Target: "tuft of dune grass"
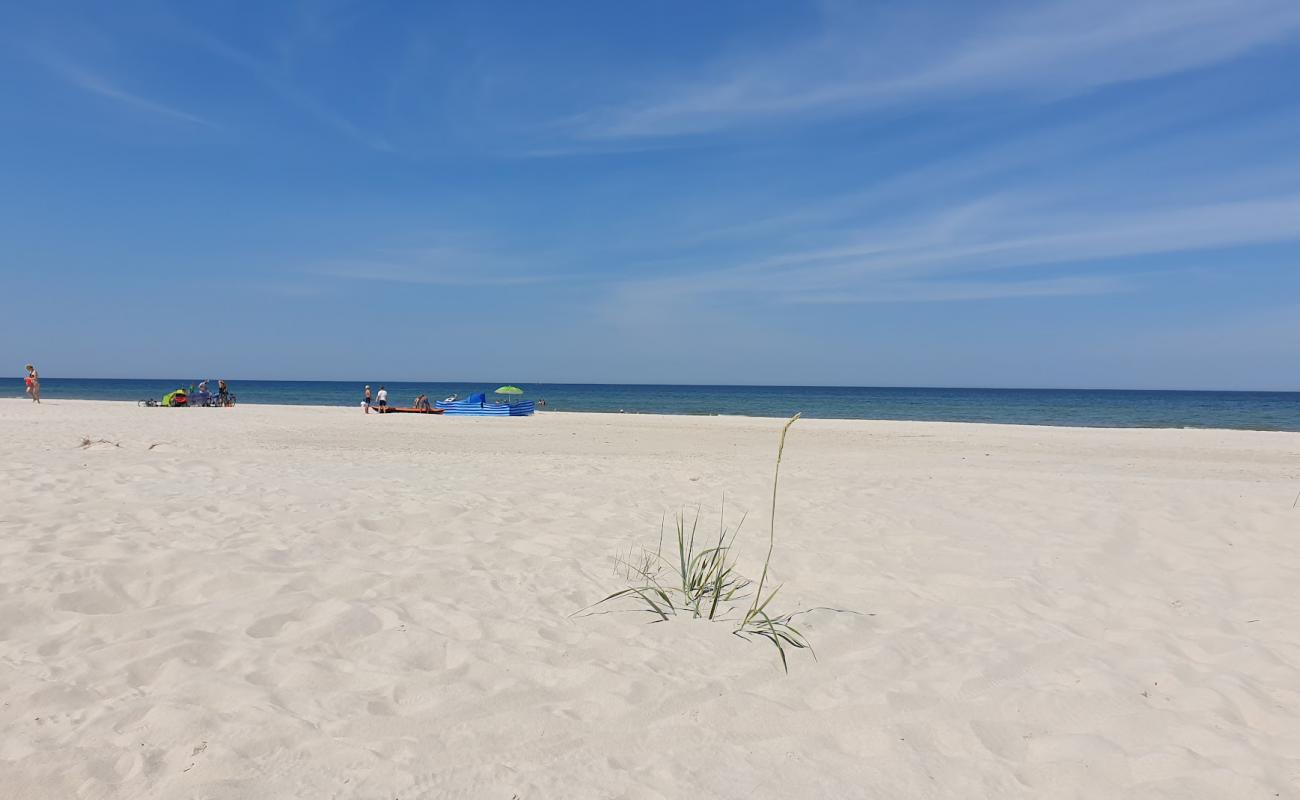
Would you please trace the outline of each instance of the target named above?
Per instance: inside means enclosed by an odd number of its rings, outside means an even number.
[[[615,572],[621,568],[630,585],[606,596],[587,608],[621,599],[634,601],[641,609],[656,616],[654,622],[666,622],[678,616],[688,616],[694,619],[723,620],[745,600],[751,598],[746,611],[737,621],[733,634],[747,639],[762,638],[777,648],[784,671],[789,672],[787,648],[813,650],[804,635],[791,624],[792,613],[781,614],[767,610],[782,586],[778,586],[764,597],[763,591],[768,578],[775,545],[775,523],[781,459],[788,431],[801,414],[794,414],[781,430],[775,467],[770,518],[768,547],[757,588],[750,594],[752,582],[737,571],[734,552],[736,538],[745,517],[731,530],[726,525],[724,496],[717,537],[698,541],[700,513],[698,506],[689,524],[684,509],[675,515],[676,549],[666,556],[663,552],[663,526],[661,522],[659,544],[653,552],[643,548],[616,559]]]

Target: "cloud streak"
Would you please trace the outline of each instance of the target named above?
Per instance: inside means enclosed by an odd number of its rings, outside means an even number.
[[[821,303],[911,302],[1107,293],[1129,289],[1132,282],[1117,277],[1093,274],[1095,266],[1082,274],[1013,280],[995,279],[996,273],[1069,265],[1077,273],[1085,265],[1103,265],[1128,258],[1230,248],[1300,240],[1300,195],[1294,195],[1178,207],[1095,212],[1033,211],[1020,204],[990,200],[941,209],[909,224],[872,228],[837,246],[791,251],[725,268],[626,283],[623,293],[663,301],[676,297],[726,293],[770,296],[780,302]],[[960,280],[963,275],[979,275],[979,280]]]
[[[607,139],[702,134],[762,121],[850,113],[944,97],[1008,93],[1066,96],[1113,84],[1161,77],[1217,64],[1300,35],[1300,5],[1290,0],[1184,0],[1174,5],[1154,0],[1099,0],[1089,3],[1062,0],[1045,6],[1011,5],[990,18],[922,19],[909,24],[901,19],[872,19],[860,13],[827,17],[820,32],[785,47],[714,63],[704,78],[678,81],[635,101],[583,114],[572,122],[580,138]],[[922,42],[918,47],[898,48],[895,41]]]
[[[204,32],[191,30],[187,32],[190,39],[210,53],[243,70],[266,89],[296,109],[345,137],[376,151],[390,153],[396,150],[385,137],[375,135],[363,129],[338,112],[308,94],[280,75],[267,63]]]
[[[197,115],[161,103],[123,89],[105,76],[91,71],[70,61],[61,55],[50,51],[41,51],[32,53],[37,61],[75,87],[89,93],[115,101],[152,114],[208,127],[215,127],[213,123]]]

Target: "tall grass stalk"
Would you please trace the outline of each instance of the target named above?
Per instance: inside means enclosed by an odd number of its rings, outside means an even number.
[[[787,433],[791,426],[801,417],[801,413],[797,413],[785,423],[780,435],[774,473],[769,529],[769,545],[762,572],[751,607],[741,624],[742,628],[750,623],[761,610],[760,602],[768,573],[774,548],[775,518],[779,481],[780,467]],[[764,608],[780,587],[762,603]]]
[[[676,564],[663,555],[663,525],[661,521],[659,546],[653,554],[642,548],[640,558],[634,560],[631,549],[621,564],[631,585],[607,596],[587,608],[621,598],[637,598],[661,623],[680,614],[689,613],[693,619],[723,620],[734,606],[744,600],[751,581],[737,572],[733,552],[736,537],[745,517],[729,532],[725,522],[725,494],[717,540],[697,550],[700,515],[699,507],[688,526],[686,511],[679,511],[675,518],[677,544]],[[761,637],[777,647],[784,670],[788,672],[787,647],[812,650],[803,634],[791,625],[792,614],[777,614],[767,610],[782,586],[763,595],[774,551],[776,506],[781,462],[787,433],[800,414],[796,414],[786,422],[780,434],[773,485],[768,546],[760,579],[746,611],[732,632],[743,638]]]

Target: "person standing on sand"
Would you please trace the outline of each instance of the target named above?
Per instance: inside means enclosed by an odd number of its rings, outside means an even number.
[[[381,411],[386,411],[387,405],[387,392],[385,387],[381,385],[376,396],[376,404]]]
[[[27,364],[25,367],[27,373],[25,377],[26,393],[32,398],[33,402],[40,404],[40,385],[38,372],[32,364]]]
[[[367,384],[364,389],[363,407],[366,414],[370,413],[372,398],[371,387]]]

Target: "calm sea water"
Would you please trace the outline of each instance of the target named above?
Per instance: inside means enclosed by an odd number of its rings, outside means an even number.
[[[582,411],[783,417],[801,410],[807,417],[980,422],[1046,425],[1119,427],[1189,427],[1300,431],[1300,392],[1244,392],[816,387],[557,384],[525,384],[526,398],[547,400],[547,411]],[[266,381],[229,381],[240,403],[359,406],[364,382]],[[44,400],[64,398],[134,401],[161,394],[194,381],[44,378],[41,385]],[[421,391],[434,399],[496,389],[498,383],[386,383],[392,404],[407,405]],[[20,378],[0,378],[0,397],[22,397],[24,384]]]

